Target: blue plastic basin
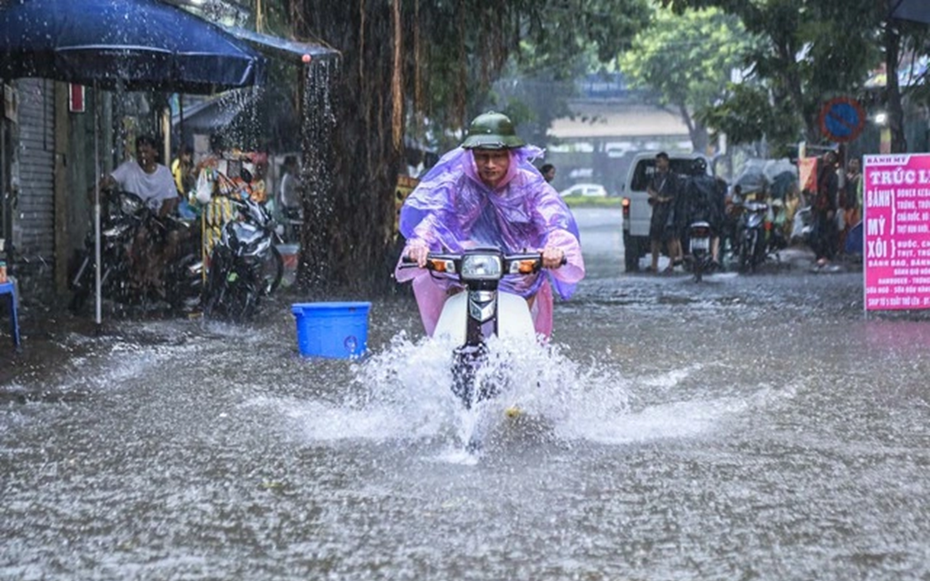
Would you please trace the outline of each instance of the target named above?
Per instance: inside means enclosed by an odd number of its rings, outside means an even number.
[[[367,348],[369,302],[321,302],[292,304],[292,312],[296,319],[298,348],[302,356],[347,359],[356,358],[364,354]]]

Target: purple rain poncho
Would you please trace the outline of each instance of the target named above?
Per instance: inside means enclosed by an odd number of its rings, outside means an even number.
[[[507,174],[493,190],[481,181],[471,150],[456,148],[445,155],[424,177],[406,200],[400,212],[400,231],[407,240],[407,245],[424,244],[432,251],[460,252],[470,247],[489,246],[500,248],[505,253],[534,252],[548,246],[557,247],[564,252],[567,263],[558,269],[548,271],[560,296],[565,300],[571,296],[577,283],[584,275],[584,264],[580,248],[578,228],[569,209],[530,161],[543,152],[532,145],[510,150],[511,162]],[[399,269],[400,263],[394,274],[400,283],[411,279],[427,334],[432,334],[449,290],[461,286],[451,278],[435,277],[423,269]],[[548,337],[552,328],[552,293],[546,276],[535,275],[508,275],[501,282],[500,289],[529,298],[535,296],[531,309],[537,332]]]

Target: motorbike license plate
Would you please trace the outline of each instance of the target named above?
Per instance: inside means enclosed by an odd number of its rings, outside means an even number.
[[[709,238],[691,238],[691,246],[692,250],[709,250]]]

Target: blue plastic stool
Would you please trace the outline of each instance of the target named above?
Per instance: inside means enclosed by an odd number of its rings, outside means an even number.
[[[20,346],[20,337],[17,310],[17,304],[18,302],[16,294],[15,286],[13,282],[7,282],[5,283],[0,283],[0,295],[6,295],[8,298],[8,303],[10,307],[11,329],[11,333],[14,346],[18,349]]]

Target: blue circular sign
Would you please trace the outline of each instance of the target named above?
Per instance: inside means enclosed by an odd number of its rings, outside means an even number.
[[[861,133],[864,127],[866,119],[865,112],[859,103],[853,99],[845,97],[840,97],[829,100],[821,111],[819,119],[820,129],[825,136],[832,141],[845,142],[856,139]]]

